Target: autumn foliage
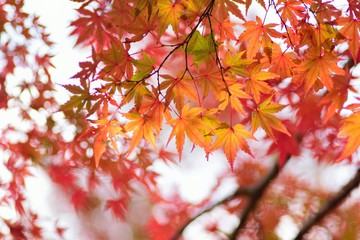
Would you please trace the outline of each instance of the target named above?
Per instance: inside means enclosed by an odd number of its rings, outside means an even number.
[[[128,0],[71,0],[78,3],[77,16],[70,25],[77,46],[89,49],[89,57],[79,63],[79,72],[72,74],[72,83],[61,84],[70,94],[68,102],[60,104],[54,98],[55,89],[50,74],[53,44],[38,17],[24,12],[23,1],[0,0],[0,109],[5,115],[15,111],[19,123],[9,122],[0,131],[1,164],[7,176],[0,175],[0,206],[12,209],[15,213],[11,219],[0,214],[0,237],[18,239],[46,239],[45,231],[50,231],[40,223],[41,215],[27,205],[26,180],[36,168],[42,169],[69,200],[79,216],[87,221],[88,235],[83,239],[111,239],[105,231],[90,227],[97,224],[86,217],[100,209],[104,214],[110,212],[119,225],[126,224],[131,230],[133,239],[187,239],[185,234],[192,224],[201,225],[203,234],[212,239],[278,239],[280,219],[289,216],[298,227],[294,239],[358,239],[360,215],[355,213],[360,205],[355,196],[340,206],[360,182],[359,170],[337,193],[309,183],[296,175],[296,162],[309,157],[320,165],[349,165],[357,169],[360,140],[360,99],[357,86],[360,57],[360,3],[356,0],[332,1],[310,0]],[[186,201],[175,188],[170,195],[160,190],[158,164],[174,166],[200,150],[204,166],[213,161],[225,161],[228,169],[217,176],[206,198],[196,204]],[[67,227],[60,226],[55,216],[53,238],[65,239]],[[236,189],[228,196],[219,195],[229,179],[233,180]],[[73,126],[73,140],[64,139],[62,132],[65,126]],[[146,206],[146,216],[136,208],[139,197]],[[224,222],[232,216],[237,220],[230,230]],[[294,210],[295,203],[302,206]],[[111,194],[103,194],[104,188]]]

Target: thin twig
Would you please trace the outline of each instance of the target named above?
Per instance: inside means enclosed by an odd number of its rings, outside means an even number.
[[[272,5],[273,5],[276,12],[276,13],[280,19],[282,23],[285,28],[290,44],[290,45],[294,47],[293,43],[292,42],[291,37],[289,33],[288,26],[287,27],[286,23],[281,16],[278,10],[274,1],[275,0],[271,0]]]
[[[311,228],[319,222],[329,213],[341,204],[346,197],[348,197],[352,190],[356,188],[360,183],[360,169],[359,167],[355,175],[352,180],[351,180],[342,188],[340,192],[339,192],[325,204],[324,205],[321,210],[311,217],[302,227],[297,235],[294,240],[299,240],[303,238],[304,234],[308,232]]]

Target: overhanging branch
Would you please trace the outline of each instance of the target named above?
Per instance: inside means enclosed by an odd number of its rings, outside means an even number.
[[[305,234],[315,225],[319,222],[329,213],[341,204],[346,197],[350,194],[352,190],[356,188],[360,183],[360,167],[359,167],[354,177],[342,188],[340,192],[339,192],[325,204],[323,206],[320,211],[308,219],[308,220],[302,227],[297,235],[294,240],[298,240],[302,239]]]

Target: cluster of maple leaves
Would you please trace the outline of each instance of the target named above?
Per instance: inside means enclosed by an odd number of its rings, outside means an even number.
[[[151,202],[163,207],[167,219],[164,224],[155,214],[150,218],[147,228],[152,239],[168,239],[196,210],[208,205],[220,184],[216,185],[208,198],[195,207],[185,203],[177,196],[166,200],[157,189],[157,172],[149,170],[155,161],[176,162],[175,155],[165,148],[174,143],[180,160],[183,154],[185,141],[205,151],[204,157],[209,159],[214,151],[221,148],[240,186],[256,182],[257,177],[248,182],[238,176],[243,171],[264,173],[260,163],[245,167],[243,161],[237,169],[235,165],[239,149],[246,153],[242,158],[254,159],[258,155],[251,146],[255,141],[269,143],[269,147],[261,150],[268,156],[278,155],[278,162],[281,167],[293,156],[309,151],[314,159],[332,162],[350,159],[360,144],[360,116],[354,70],[359,61],[360,3],[356,0],[344,1],[343,5],[335,5],[334,1],[296,0],[245,1],[239,0],[111,0],[71,0],[79,3],[78,16],[71,24],[78,46],[91,46],[92,51],[89,60],[79,63],[80,71],[73,76],[74,84],[63,85],[71,94],[69,101],[59,107],[53,97],[53,87],[48,69],[52,66],[50,53],[34,52],[31,46],[35,40],[50,49],[53,44],[38,18],[22,11],[23,1],[0,0],[0,46],[2,63],[0,77],[0,107],[3,111],[16,108],[23,122],[32,126],[29,131],[10,124],[2,129],[0,146],[4,154],[4,166],[11,174],[10,180],[0,178],[0,187],[6,194],[0,197],[2,206],[14,207],[19,219],[11,221],[1,218],[15,239],[42,238],[42,228],[37,222],[38,215],[25,205],[25,179],[30,175],[33,164],[41,166],[69,197],[77,212],[88,211],[101,205],[123,221],[126,217],[126,211],[134,193],[146,191]],[[61,127],[53,116],[56,111],[61,112],[66,123],[77,127],[74,142],[66,142],[57,131]],[[262,220],[248,224],[273,231],[277,223],[265,216]],[[111,198],[94,194],[93,190],[110,184],[116,194]],[[216,224],[209,224],[207,231],[222,239],[223,235]],[[24,79],[16,72],[17,68],[29,69],[32,74],[31,79]],[[233,213],[244,207],[245,202],[227,206],[228,212]],[[46,118],[45,124],[40,124],[31,112],[41,112]],[[19,83],[16,91],[6,87],[15,78]],[[55,221],[56,232],[62,237],[64,229]],[[22,133],[20,140],[11,140],[10,134]],[[279,198],[280,193],[267,194],[270,199]],[[264,215],[269,204],[257,210]],[[352,104],[347,103],[351,96],[355,96]],[[348,234],[347,227],[338,233]],[[259,8],[259,13],[253,13],[254,6]],[[28,95],[31,103],[24,102]],[[0,237],[7,235],[0,231]]]
[[[74,28],[72,34],[78,36],[78,44],[93,45],[92,61],[80,63],[82,70],[74,76],[82,84],[63,86],[74,94],[61,110],[85,110],[90,119],[97,111],[102,117],[92,121],[94,125],[85,136],[94,136],[94,153],[97,167],[109,139],[113,150],[130,154],[143,139],[155,149],[164,123],[172,127],[167,144],[174,138],[178,153],[181,159],[185,138],[204,150],[207,156],[217,149],[222,148],[232,168],[239,148],[252,156],[248,140],[256,139],[254,135],[259,128],[263,128],[267,137],[271,138],[281,152],[287,151],[296,152],[299,146],[283,149],[281,139],[298,141],[299,136],[311,142],[320,140],[313,129],[323,132],[327,129],[332,130],[327,137],[333,138],[329,143],[334,150],[328,160],[341,160],[350,156],[358,146],[357,136],[350,129],[357,127],[357,104],[344,107],[349,91],[356,92],[355,88],[351,86],[352,68],[359,60],[359,41],[358,4],[355,0],[337,9],[331,2],[303,1],[281,1],[259,2],[266,14],[262,19],[258,15],[253,21],[246,18],[251,1],[159,1],[125,1],[101,2],[97,8],[90,10],[92,1],[84,1],[79,10],[80,17],[71,24]],[[295,116],[288,122],[284,122],[275,115],[286,107],[287,116]],[[118,148],[116,141],[119,137],[131,139],[128,147]],[[335,136],[339,131],[341,136],[349,137],[344,149]],[[355,112],[350,117],[343,117],[339,112],[345,108]],[[119,121],[118,114],[126,119]],[[289,128],[297,130],[291,134]]]

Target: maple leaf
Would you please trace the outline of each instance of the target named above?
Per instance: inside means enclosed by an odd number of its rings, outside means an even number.
[[[166,106],[160,99],[159,92],[156,88],[152,87],[152,92],[148,94],[145,94],[142,101],[141,100],[141,105],[138,111],[141,114],[146,114],[150,117],[154,119],[155,123],[159,126],[161,126],[163,121],[163,116],[167,121],[171,118],[169,110]]]
[[[183,158],[182,157],[183,147],[185,140],[185,132],[188,137],[193,143],[202,147],[206,148],[208,144],[207,144],[204,133],[202,134],[201,130],[209,130],[209,125],[208,127],[199,115],[205,111],[201,108],[190,108],[190,103],[187,103],[182,109],[179,118],[170,119],[169,123],[173,128],[168,139],[167,144],[168,145],[172,138],[176,135],[176,147],[179,155],[179,159]],[[206,152],[210,151],[210,149],[205,149]]]
[[[357,92],[355,88],[354,87],[350,85],[350,81],[353,77],[350,72],[351,71],[347,68],[345,69],[346,75],[344,76],[336,75],[333,77],[334,81],[334,87],[332,90],[328,91],[326,95],[321,99],[320,104],[321,105],[327,105],[328,107],[323,122],[327,123],[331,117],[332,117],[342,109],[344,104],[348,98],[348,96],[349,90],[355,93]]]
[[[235,126],[231,127],[226,124],[215,130],[216,139],[212,146],[212,151],[222,147],[232,170],[233,166],[239,147],[243,151],[252,156],[253,156],[249,146],[245,139],[255,139],[253,135],[245,129],[243,125],[237,123]]]
[[[94,43],[97,50],[103,48],[101,47],[106,47],[110,46],[110,39],[111,37],[107,29],[109,19],[105,19],[104,15],[100,15],[96,10],[93,11],[83,8],[78,9],[78,13],[82,15],[80,17],[69,25],[75,28],[69,35],[77,35],[78,37],[76,45],[82,44],[86,45],[90,45]]]
[[[263,24],[262,20],[257,15],[256,22],[252,21],[246,21],[243,25],[246,29],[240,36],[238,40],[240,42],[247,42],[246,55],[248,59],[253,59],[258,51],[259,53],[261,46],[263,49],[267,48],[272,49],[273,44],[271,38],[272,37],[280,38],[283,35],[272,28],[276,27],[278,25],[273,23],[269,24]]]
[[[122,126],[116,120],[108,119],[108,106],[105,101],[102,111],[103,118],[93,121],[92,122],[98,126],[91,128],[78,138],[78,140],[84,137],[84,135],[90,134],[97,134],[94,140],[93,148],[94,152],[95,166],[98,167],[99,165],[100,159],[106,150],[107,144],[109,138],[112,148],[119,154],[119,150],[116,142],[116,138],[120,135],[124,137],[127,137]]]
[[[243,106],[240,99],[249,99],[252,97],[242,90],[243,89],[243,85],[238,83],[232,85],[228,86],[228,91],[225,89],[222,90],[218,96],[220,103],[218,107],[220,110],[224,110],[229,104],[230,103],[231,108],[240,113],[244,115],[247,113],[243,110]]]
[[[128,53],[124,48],[123,44],[113,44],[109,49],[102,51],[99,57],[104,66],[101,70],[99,74],[99,78],[104,78],[107,76],[112,76],[116,79],[121,80],[124,76],[128,79],[131,79],[133,75],[133,61],[135,61]]]
[[[210,90],[212,93],[216,93],[217,91],[223,87],[223,85],[221,73],[214,63],[212,62],[208,62],[210,63],[200,65],[198,69],[197,68],[198,74],[199,75],[195,76],[195,80],[200,89],[203,93],[202,94],[203,100],[209,93]]]
[[[158,32],[160,36],[164,33],[169,25],[171,25],[173,30],[176,35],[178,35],[179,27],[179,21],[182,14],[183,7],[180,3],[174,2],[170,0],[158,0],[158,1],[156,5],[158,9],[159,19],[159,21]]]
[[[131,102],[131,100],[134,100],[135,104],[135,107],[138,109],[141,105],[142,99],[143,101],[143,96],[149,94],[150,92],[148,88],[147,87],[148,83],[147,85],[144,81],[138,82],[133,81],[123,82],[123,88],[127,90],[121,102],[120,106],[124,105],[127,103]]]
[[[299,21],[298,19],[303,19],[305,16],[305,8],[304,4],[300,1],[294,0],[280,0],[282,1],[278,1],[277,6],[281,4],[282,4],[278,9],[278,11],[281,15],[281,17],[283,21],[281,22],[282,26],[288,21],[290,22],[292,26],[296,26],[297,25]]]
[[[322,54],[316,50],[317,51],[312,51],[306,54],[308,59],[301,63],[299,67],[295,69],[300,72],[302,76],[299,78],[303,78],[305,74],[305,83],[304,85],[306,94],[312,88],[318,79],[325,85],[328,90],[332,89],[334,85],[332,75],[334,74],[341,75],[345,75],[345,71],[337,66],[337,58],[331,53],[327,52]]]
[[[237,37],[236,37],[232,28],[233,27],[237,25],[236,23],[232,22],[230,22],[229,18],[226,18],[223,22],[218,25],[218,31],[220,36],[219,37],[219,41],[223,42],[224,40],[229,39],[233,40],[237,40]]]
[[[70,92],[77,95],[72,95],[69,100],[60,107],[61,112],[62,111],[74,111],[74,109],[76,109],[75,113],[79,113],[82,110],[85,105],[88,111],[89,110],[91,109],[91,101],[96,100],[96,98],[90,94],[90,92],[89,85],[85,85],[79,86],[73,85],[69,84],[71,85],[61,85]]]
[[[358,63],[358,58],[360,43],[360,38],[359,34],[360,30],[360,22],[358,19],[340,18],[337,20],[338,24],[343,26],[339,31],[348,41],[350,54],[352,57],[355,63]]]
[[[95,166],[98,167],[99,165],[100,159],[104,152],[105,152],[107,143],[107,132],[106,128],[102,128],[97,135],[94,140],[93,148],[94,152]]]
[[[223,66],[226,71],[229,71],[237,75],[245,77],[247,74],[246,67],[252,63],[254,62],[254,60],[246,59],[243,58],[244,51],[238,53],[233,56],[231,55],[230,51],[228,51],[225,56],[224,62],[224,66]]]
[[[260,102],[261,93],[267,94],[271,93],[274,89],[265,81],[267,80],[279,77],[277,74],[270,72],[261,71],[262,67],[261,63],[252,68],[250,72],[248,74],[248,78],[245,83],[246,88],[245,88],[247,93],[252,94],[254,99],[256,103]]]
[[[155,2],[154,0],[139,0],[136,4],[134,11],[135,12],[131,12],[134,17],[134,21],[126,23],[125,25],[125,29],[130,33],[135,34],[135,36],[130,39],[126,40],[126,42],[132,42],[140,40],[145,36],[151,31],[155,29],[156,27],[157,14],[152,15]],[[119,8],[124,9],[124,7],[120,5]],[[131,11],[133,8],[133,6],[131,6]],[[147,7],[147,11],[143,11],[146,9]],[[120,12],[119,15],[123,15]]]
[[[189,54],[193,55],[195,57],[194,62],[197,65],[203,61],[209,61],[211,58],[211,53],[215,53],[215,48],[213,40],[210,34],[206,35],[205,37],[201,35],[199,31],[195,31],[187,46],[187,50]]]
[[[111,145],[111,147],[119,154],[119,150],[116,141],[117,136],[122,135],[120,136],[127,137],[127,136],[124,132],[124,130],[120,123],[114,120],[109,121],[106,116],[105,118],[95,121],[93,122],[97,124],[98,124],[98,128],[91,130],[97,132],[98,132],[94,140],[94,144],[93,148],[94,152],[95,166],[98,167],[100,159],[104,152],[105,152],[108,141],[109,138]]]
[[[180,111],[184,107],[185,99],[189,99],[195,102],[199,102],[199,97],[195,89],[196,87],[192,78],[188,76],[187,75],[181,78],[180,76],[175,78],[169,75],[162,75],[160,76],[167,80],[164,80],[160,85],[160,89],[166,89],[166,98],[167,106],[173,100],[178,111]]]
[[[356,112],[343,119],[338,136],[347,138],[346,144],[344,149],[340,156],[338,157],[336,161],[339,161],[350,156],[350,155],[356,151],[356,150],[360,145],[360,112]]]
[[[201,16],[203,10],[207,5],[208,4],[207,1],[188,0],[182,0],[181,2],[184,6],[184,8],[185,14],[188,19],[193,20],[197,17]]]
[[[228,13],[232,13],[235,17],[242,19],[244,21],[246,21],[245,17],[244,17],[236,3],[243,4],[243,1],[241,0],[234,0],[236,1],[228,0],[219,0],[214,2],[214,8],[213,12],[215,12],[215,14],[219,16],[219,20],[223,20],[230,17],[230,14]]]
[[[133,76],[131,80],[134,81],[141,81],[148,77],[149,77],[150,73],[154,70],[155,58],[152,57],[145,52],[143,51],[142,53],[143,59],[139,60],[134,60],[133,63],[135,67],[136,65],[137,70]]]
[[[269,98],[260,104],[258,105],[257,109],[253,113],[252,122],[251,126],[252,132],[255,132],[258,128],[260,126],[264,129],[267,134],[273,139],[276,140],[274,135],[273,130],[274,129],[287,135],[290,136],[290,134],[287,129],[285,125],[277,118],[272,114],[279,112],[286,106],[279,104],[273,104],[271,103],[272,97],[269,97]]]
[[[161,127],[157,125],[153,118],[152,118],[145,114],[140,114],[134,110],[133,110],[128,113],[123,114],[125,117],[131,121],[125,125],[125,130],[128,131],[133,131],[133,136],[131,137],[130,146],[128,152],[129,155],[138,145],[143,138],[152,146],[156,149],[157,149],[155,137],[154,132],[159,133]]]
[[[294,73],[294,69],[297,65],[294,63],[297,59],[294,53],[292,52],[283,52],[280,47],[279,45],[275,44],[273,46],[272,53],[272,57],[271,59],[267,58],[263,58],[261,62],[264,63],[264,68],[266,68],[270,66],[268,71],[276,74],[282,79],[284,79],[288,77],[292,77]]]

